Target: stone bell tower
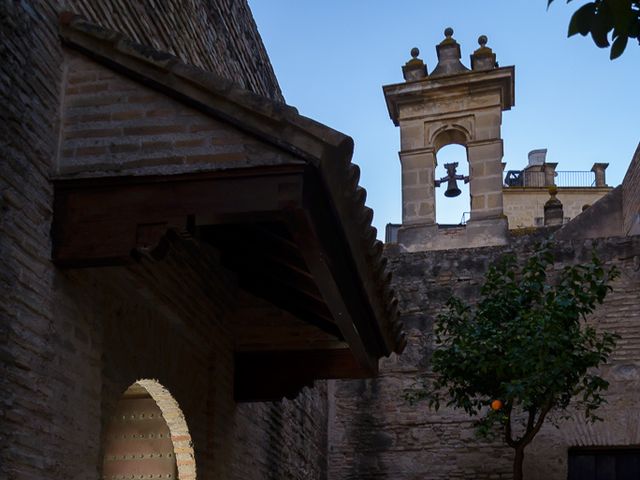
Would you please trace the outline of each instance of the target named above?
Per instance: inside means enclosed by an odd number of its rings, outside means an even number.
[[[402,171],[402,224],[398,231],[398,243],[409,251],[458,248],[505,244],[508,240],[508,224],[503,212],[502,190],[503,146],[501,135],[502,111],[510,109],[514,104],[514,66],[498,68],[495,55],[487,45],[487,36],[482,36],[478,39],[480,46],[471,56],[471,70],[462,64],[460,46],[453,38],[453,30],[447,27],[444,40],[436,46],[438,63],[430,74],[416,47],[410,51],[412,58],[402,68],[405,82],[383,87],[389,113],[395,125],[400,127],[401,149],[399,153]],[[471,216],[467,225],[452,229],[439,228],[435,221],[435,186],[441,182],[435,178],[438,150],[451,143],[465,146],[469,165],[469,179],[471,202]]]

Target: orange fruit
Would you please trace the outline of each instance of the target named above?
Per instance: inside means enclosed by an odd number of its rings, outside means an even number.
[[[503,405],[502,401],[497,399],[491,402],[491,406],[492,410],[497,411],[501,409]]]

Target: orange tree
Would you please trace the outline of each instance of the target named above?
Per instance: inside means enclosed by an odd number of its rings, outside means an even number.
[[[515,450],[513,470],[515,480],[521,480],[524,450],[541,428],[549,413],[555,410],[561,418],[571,403],[583,410],[588,421],[598,420],[595,412],[603,402],[608,383],[596,373],[595,368],[606,362],[615,345],[616,334],[599,331],[584,321],[611,289],[610,282],[619,274],[615,268],[607,270],[594,254],[590,263],[565,267],[550,278],[549,270],[554,260],[551,244],[546,243],[539,246],[520,268],[512,255],[507,255],[488,270],[478,303],[473,309],[460,298],[453,297],[447,301],[445,312],[437,317],[434,329],[436,347],[431,362],[433,374],[419,379],[405,394],[410,401],[427,400],[431,408],[438,409],[441,402],[477,417],[476,430],[480,436],[489,436],[499,431],[507,444]]]

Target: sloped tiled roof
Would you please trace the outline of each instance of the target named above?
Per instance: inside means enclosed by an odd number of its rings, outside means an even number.
[[[379,349],[383,355],[404,350],[405,339],[397,308],[397,299],[390,285],[391,275],[386,269],[386,259],[383,255],[383,243],[376,239],[377,231],[371,224],[374,211],[365,205],[366,190],[358,185],[360,174],[358,166],[352,163],[353,141],[350,137],[299,114],[295,108],[255,94],[239,87],[231,81],[215,74],[184,63],[174,56],[133,42],[117,32],[103,28],[69,12],[64,12],[61,16],[60,36],[64,44],[123,74],[172,97],[208,115],[225,121],[312,164],[320,173],[331,199],[350,249],[354,263],[385,343]]]

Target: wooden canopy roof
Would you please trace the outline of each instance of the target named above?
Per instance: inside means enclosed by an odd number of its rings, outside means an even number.
[[[299,114],[296,109],[241,89],[228,80],[181,62],[178,58],[129,41],[120,34],[87,22],[71,13],[63,13],[60,32],[64,45],[135,81],[206,115],[224,122],[288,154],[294,160],[277,164],[246,163],[236,168],[208,168],[204,171],[146,175],[78,174],[55,179],[53,258],[62,267],[117,265],[135,261],[135,255],[142,250],[161,255],[168,233],[187,235],[204,245],[213,245],[220,251],[223,265],[237,273],[240,285],[247,291],[266,300],[349,346],[348,352],[332,349],[299,353],[296,361],[292,351],[266,352],[239,352],[236,364],[236,397],[240,400],[262,400],[294,395],[298,388],[318,378],[346,378],[375,375],[379,358],[403,350],[405,342],[381,242],[376,239],[376,229],[370,225],[374,212],[365,205],[366,191],[358,186],[359,168],[351,162],[353,139]],[[286,379],[258,386],[268,367],[284,368]]]

